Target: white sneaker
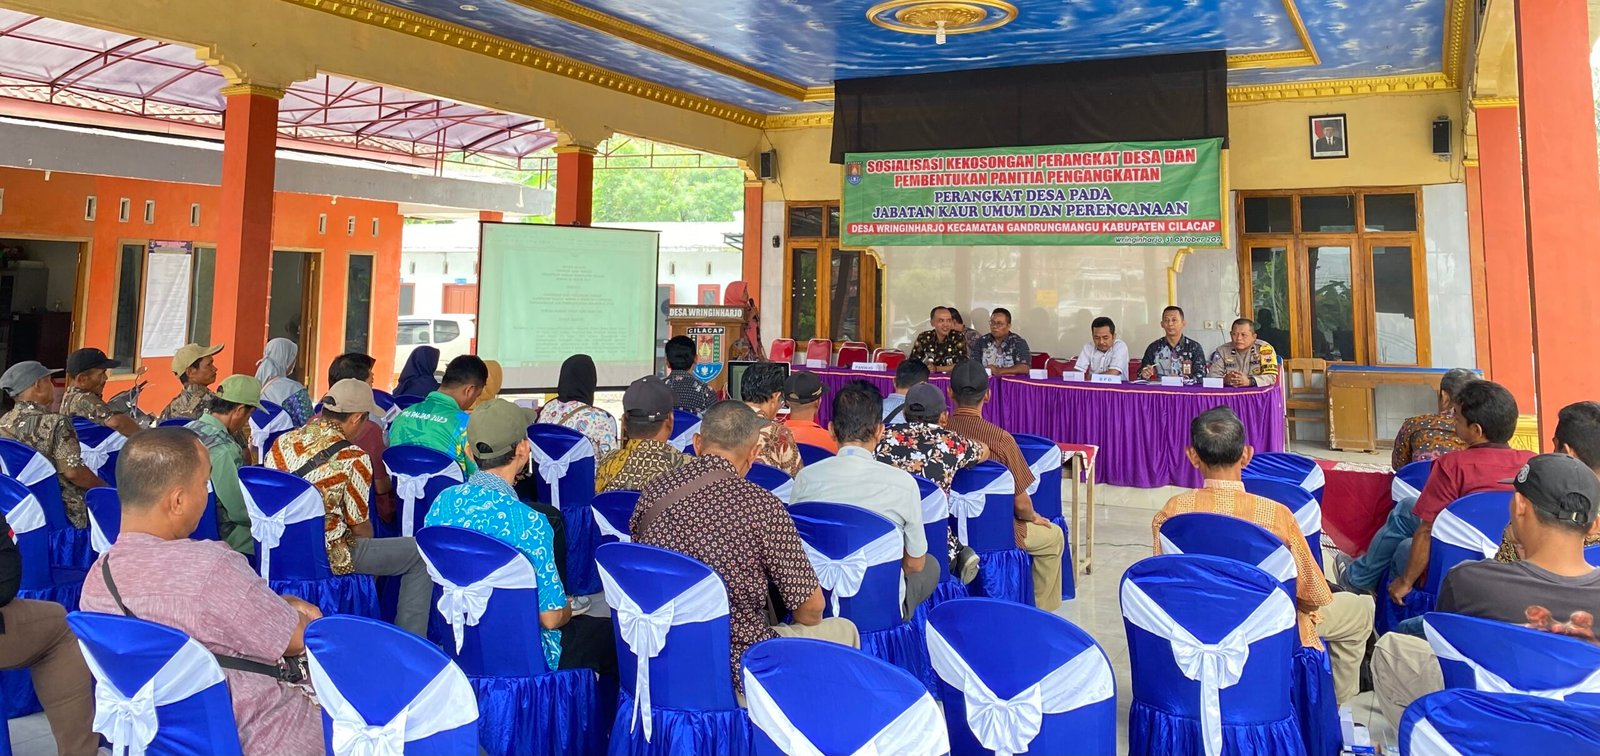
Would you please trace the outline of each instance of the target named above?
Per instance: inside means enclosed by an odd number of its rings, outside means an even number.
[[[958,554],[955,567],[952,571],[962,584],[971,584],[976,578],[980,564],[980,559],[973,549],[963,546]]]
[[[575,616],[583,615],[588,611],[591,605],[591,599],[587,596],[568,596],[568,602],[571,613]]]

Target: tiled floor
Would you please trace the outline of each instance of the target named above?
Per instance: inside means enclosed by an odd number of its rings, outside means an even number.
[[[1120,576],[1129,565],[1151,553],[1152,541],[1150,522],[1153,513],[1181,489],[1171,488],[1146,490],[1101,486],[1097,493],[1094,560],[1090,573],[1077,575],[1077,598],[1064,604],[1058,613],[1089,632],[1104,648],[1116,673],[1119,710],[1119,752],[1126,753],[1126,715],[1132,696],[1127,650],[1118,597]],[[47,756],[54,753],[54,742],[42,715],[35,715],[10,722],[14,754],[18,756]],[[1374,742],[1391,743],[1393,729],[1373,708],[1369,692],[1355,700],[1355,720],[1370,726]],[[1320,456],[1329,455],[1345,460],[1371,464],[1380,461],[1372,455],[1330,455],[1326,452],[1303,450]],[[596,596],[595,614],[605,613],[602,596]]]

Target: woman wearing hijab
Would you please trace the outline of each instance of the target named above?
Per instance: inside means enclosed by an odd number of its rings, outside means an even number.
[[[393,394],[397,396],[403,395],[418,397],[425,397],[439,388],[439,384],[434,377],[440,358],[440,351],[434,346],[417,346],[410,355],[403,369]]]
[[[609,413],[593,406],[594,395],[597,385],[597,371],[591,356],[580,354],[568,358],[561,366],[556,399],[543,406],[537,422],[561,425],[578,431],[588,437],[595,447],[597,457],[601,457],[618,447],[618,423]]]
[[[266,344],[263,357],[259,362],[255,376],[262,386],[261,399],[282,406],[297,427],[305,424],[312,414],[312,404],[306,387],[289,377],[293,370],[298,352],[298,345],[286,338],[274,338]]]
[[[488,373],[488,377],[482,392],[471,408],[473,411],[487,402],[498,397],[498,393],[501,389],[503,380],[503,372],[500,363],[494,360],[484,360]]]

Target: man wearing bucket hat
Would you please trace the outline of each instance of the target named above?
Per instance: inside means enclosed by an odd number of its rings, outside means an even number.
[[[217,520],[220,537],[235,551],[247,555],[254,554],[254,544],[250,529],[250,519],[240,489],[238,469],[246,464],[243,450],[234,437],[247,427],[252,412],[261,406],[261,383],[251,375],[234,375],[222,381],[210,402],[206,414],[184,426],[198,435],[208,451],[211,462],[211,481],[219,510]]]
[[[0,375],[0,392],[4,393],[6,412],[0,419],[0,436],[13,439],[34,448],[51,461],[57,472],[63,503],[73,527],[87,527],[89,521],[83,493],[88,489],[107,485],[83,461],[78,439],[70,418],[50,411],[48,406],[54,397],[53,377],[63,371],[50,369],[35,361],[25,361],[12,366]]]
[[[178,349],[172,360],[172,369],[182,383],[182,390],[162,411],[158,417],[161,422],[176,418],[197,419],[206,411],[206,404],[213,395],[208,386],[217,379],[217,371],[213,357],[225,348],[219,345],[209,347],[191,343]]]

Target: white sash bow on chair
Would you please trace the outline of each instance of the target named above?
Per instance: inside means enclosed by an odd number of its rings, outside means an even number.
[[[258,459],[264,460],[268,451],[267,444],[272,434],[282,431],[292,430],[295,426],[287,411],[280,411],[271,417],[265,425],[258,427],[252,417],[250,424],[251,431],[250,436],[251,444],[255,447]]]
[[[404,756],[406,743],[419,740],[472,723],[478,719],[476,696],[467,678],[454,663],[447,663],[431,681],[387,723],[371,726],[334,684],[320,664],[315,653],[307,653],[310,677],[319,702],[331,721],[331,751],[339,756]]]
[[[96,554],[104,554],[112,545],[108,537],[104,532],[92,508],[87,510],[89,522],[89,532],[91,545]]]
[[[1462,663],[1473,670],[1476,690],[1494,693],[1516,693],[1563,701],[1570,695],[1581,693],[1588,694],[1600,694],[1600,670],[1596,670],[1574,685],[1561,688],[1545,689],[1524,689],[1516,687],[1497,674],[1489,670],[1460,652],[1441,634],[1431,625],[1424,621],[1425,635],[1437,658]]]
[[[158,732],[157,707],[182,701],[224,680],[222,671],[211,652],[191,637],[133,696],[126,696],[114,686],[89,649],[79,642],[82,655],[95,681],[95,713],[92,730],[105,736],[110,743],[113,756],[142,756]]]
[[[849,756],[942,756],[950,751],[948,732],[939,709],[930,694],[924,692],[913,704]],[[747,670],[742,670],[750,718],[783,752],[792,756],[822,756],[822,752],[801,732],[796,728],[755,676]]]
[[[421,555],[425,566],[435,584],[441,588],[441,596],[437,603],[438,610],[450,625],[453,633],[457,652],[461,650],[464,640],[465,626],[476,626],[487,609],[490,598],[496,589],[537,589],[537,577],[529,560],[521,553],[516,554],[513,558],[478,581],[463,586],[455,584],[442,575],[424,551]]]
[[[616,620],[619,635],[637,658],[631,727],[637,727],[642,717],[646,742],[651,740],[653,726],[650,699],[649,661],[664,651],[667,636],[673,626],[705,622],[729,614],[729,607],[725,588],[720,578],[714,572],[651,612],[646,612],[618,586],[615,580],[602,565],[598,570],[607,601]]]
[[[1187,678],[1199,682],[1201,687],[1201,722],[1206,756],[1220,756],[1223,744],[1220,690],[1237,684],[1245,669],[1252,643],[1296,626],[1295,606],[1283,589],[1274,589],[1246,620],[1215,644],[1202,643],[1132,581],[1124,581],[1120,590],[1124,616],[1136,626],[1169,641],[1177,666]]]
[[[283,535],[289,525],[314,519],[323,519],[326,515],[326,508],[320,492],[314,487],[309,485],[289,503],[273,515],[266,515],[254,499],[251,488],[241,483],[240,489],[251,523],[251,536],[260,543],[259,557],[260,573],[264,580],[271,580],[270,569],[272,552],[280,543]]]
[[[1031,496],[1036,494],[1045,475],[1063,467],[1063,454],[1058,446],[1052,446],[1040,458],[1029,465],[1035,479],[1027,488],[1027,493]]]
[[[98,444],[92,446],[82,442],[80,437],[80,455],[86,466],[98,473],[108,463],[111,454],[121,450],[128,438],[119,432],[109,432]]]
[[[1447,741],[1427,719],[1423,718],[1415,721],[1407,751],[1414,756],[1462,756],[1459,750]]]
[[[443,477],[458,482],[463,482],[463,475],[460,467],[454,460],[450,460],[441,468],[432,472],[413,475],[391,470],[395,484],[395,492],[402,500],[402,516],[401,521],[402,535],[406,537],[414,537],[414,510],[416,502],[424,497],[427,485],[435,478]]]
[[[686,448],[692,444],[695,434],[699,432],[702,423],[698,421],[692,425],[680,430],[675,433],[673,438],[667,443],[682,453]]]
[[[922,521],[923,525],[938,523],[947,520],[951,512],[950,498],[943,488],[935,487],[933,491],[922,499]],[[930,548],[935,547],[930,543]]]
[[[832,616],[840,616],[839,602],[841,597],[847,598],[855,596],[859,592],[867,570],[871,567],[900,560],[904,552],[904,539],[898,529],[892,529],[861,548],[841,558],[832,558],[813,548],[810,543],[802,540],[802,546],[821,586],[831,593]],[[905,590],[903,575],[899,578],[899,594],[903,602]]]
[[[968,545],[968,519],[981,516],[985,508],[987,495],[1015,495],[1015,480],[1009,470],[998,476],[981,489],[969,492],[963,492],[952,489],[949,496],[951,511],[958,519],[958,539],[962,545]]]
[[[1298,567],[1286,546],[1280,546],[1255,565],[1280,581],[1296,580],[1298,576]],[[1181,554],[1185,553],[1178,545],[1171,541],[1165,533],[1159,533],[1158,537],[1162,547],[1161,554]]]
[[[56,470],[53,464],[41,454],[35,452],[21,470],[12,476],[17,481],[30,488],[56,474]]]
[[[1000,756],[1024,753],[1041,730],[1044,715],[1067,712],[1112,698],[1115,693],[1114,677],[1105,656],[1098,648],[1091,646],[1010,699],[1000,699],[931,624],[925,628],[932,666],[942,679],[963,692],[967,722],[980,744]]]
[[[561,458],[553,458],[536,443],[531,445],[533,458],[537,464],[539,476],[549,485],[551,493],[551,505],[559,509],[561,504],[560,480],[565,477],[571,464],[583,459],[595,457],[595,449],[592,443],[587,437],[580,438]]]
[[[42,506],[34,494],[30,493],[13,506],[12,510],[6,514],[6,519],[13,532],[17,535],[31,532],[45,527],[47,523]]]
[[[1446,509],[1437,515],[1431,530],[1432,536],[1445,543],[1465,549],[1477,551],[1486,559],[1494,557],[1500,548],[1497,540],[1492,539],[1462,518]]]
[[[595,524],[601,533],[615,538],[620,542],[631,543],[631,536],[623,532],[607,518],[601,510],[594,507],[591,511]]]

